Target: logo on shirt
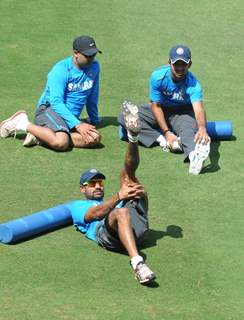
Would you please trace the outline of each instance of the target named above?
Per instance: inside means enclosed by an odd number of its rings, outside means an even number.
[[[180,90],[175,92],[169,91],[164,90],[163,93],[166,96],[173,100],[182,101],[184,101],[184,90],[180,89]]]
[[[83,91],[91,89],[93,86],[94,81],[92,80],[89,80],[85,81],[81,83],[68,83],[68,91]]]
[[[184,100],[184,91],[182,90],[177,91],[179,92],[174,92],[173,96],[172,97],[173,100],[182,101]]]

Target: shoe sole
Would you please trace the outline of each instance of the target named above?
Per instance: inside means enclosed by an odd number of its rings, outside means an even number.
[[[138,116],[139,111],[138,107],[136,105],[130,104],[129,103],[122,106],[123,110],[123,115],[126,129],[130,131],[135,134],[139,133],[139,132],[141,128],[140,126],[139,115]],[[127,119],[131,116],[137,119],[131,124],[129,120]]]
[[[26,111],[25,110],[22,110],[18,111],[15,113],[9,118],[5,120],[0,123],[0,135],[2,138],[5,138],[9,136],[3,137],[2,137],[1,132],[2,126],[7,122],[12,120],[17,116],[22,113],[26,114],[27,115]]]
[[[209,146],[208,150],[207,154],[205,150],[205,152],[200,149],[201,148],[200,144],[198,149],[197,147],[196,154],[196,155],[198,158],[197,164],[195,165],[193,169],[189,168],[189,173],[191,173],[195,175],[197,175],[201,172],[203,165],[204,161],[208,158],[210,150],[210,148]]]
[[[154,274],[153,273],[151,277],[144,280],[139,280],[141,279],[137,278],[137,276],[135,276],[135,279],[138,281],[142,284],[148,284],[152,282],[156,279],[156,275]]]

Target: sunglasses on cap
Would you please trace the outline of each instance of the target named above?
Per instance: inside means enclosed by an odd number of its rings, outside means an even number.
[[[92,187],[94,188],[98,183],[100,187],[103,187],[104,185],[104,180],[102,179],[93,179],[95,180],[91,180],[87,182],[83,183],[83,186]]]

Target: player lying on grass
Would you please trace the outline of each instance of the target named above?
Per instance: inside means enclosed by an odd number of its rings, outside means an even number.
[[[125,102],[123,105],[123,113],[129,141],[125,159],[124,167],[120,174],[120,190],[108,200],[103,200],[104,196],[104,183],[105,177],[102,173],[95,169],[91,169],[83,173],[80,178],[80,190],[86,199],[73,202],[70,206],[74,225],[80,231],[85,234],[87,238],[95,241],[101,246],[109,250],[120,252],[126,251],[130,258],[130,263],[136,278],[140,283],[147,284],[155,279],[155,275],[148,267],[139,253],[138,248],[143,242],[144,236],[148,228],[148,219],[147,215],[148,209],[148,198],[144,188],[137,179],[135,174],[139,164],[139,153],[137,140],[140,127],[138,117],[138,110],[136,106]]]
[[[0,127],[0,137],[4,138],[15,135],[19,131],[23,131],[27,133],[26,137],[23,143],[25,147],[41,144],[58,151],[64,151],[72,147],[82,148],[85,147],[93,147],[99,144],[100,140],[100,135],[95,126],[100,122],[98,111],[99,79],[100,68],[98,62],[95,58],[96,54],[101,52],[96,46],[95,40],[88,36],[82,36],[75,39],[73,43],[73,55],[56,63],[48,75],[47,83],[44,91],[38,102],[35,114],[34,124],[30,122],[25,111],[18,111],[8,119],[1,122]],[[87,122],[82,122],[79,118],[85,104],[89,118]]]

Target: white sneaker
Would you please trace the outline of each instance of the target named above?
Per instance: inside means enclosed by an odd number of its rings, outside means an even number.
[[[206,144],[203,140],[202,142],[196,144],[194,151],[192,151],[189,155],[190,164],[189,169],[189,173],[191,173],[195,175],[197,175],[201,172],[203,165],[204,162],[207,158],[209,154],[210,150],[210,142],[209,140]]]
[[[137,135],[140,131],[141,127],[140,124],[138,111],[138,107],[132,103],[128,101],[124,101],[122,104],[122,111],[124,118],[125,126],[128,131],[133,135]]]
[[[21,110],[12,115],[11,117],[5,120],[0,123],[0,137],[3,138],[4,138],[15,135],[17,131],[26,131],[26,127],[28,126],[29,122],[28,117],[26,111],[23,111]]]
[[[171,147],[163,135],[160,135],[157,140],[159,142],[159,146],[161,147],[163,151],[168,152],[170,151],[174,153],[181,153],[183,151],[182,149],[181,140],[180,142],[180,137],[177,137],[177,140],[174,141]]]
[[[134,270],[135,278],[136,279],[142,284],[149,283],[153,281],[156,277],[155,275],[144,262],[139,262]]]
[[[181,153],[183,151],[181,143],[180,137],[177,137],[177,140],[174,141],[171,147],[169,145],[169,147],[171,151],[171,152],[176,153]]]
[[[29,132],[26,136],[26,137],[23,143],[23,146],[28,147],[35,146],[33,145],[38,145],[39,143],[39,142],[35,136]]]

